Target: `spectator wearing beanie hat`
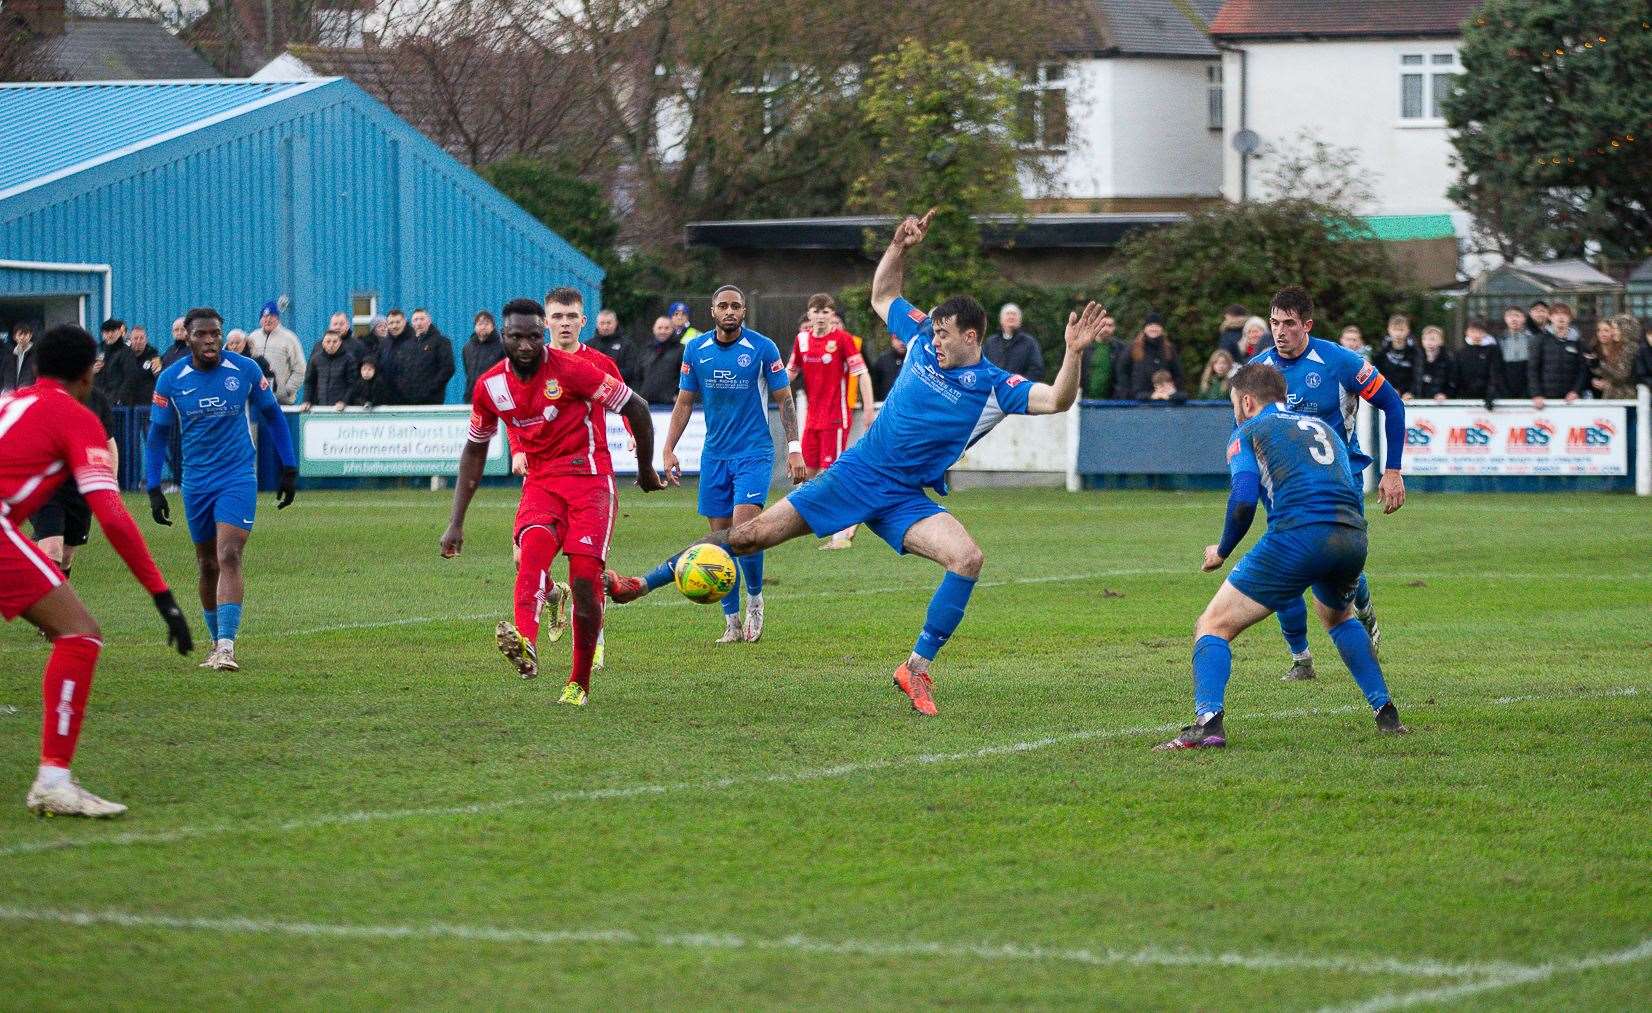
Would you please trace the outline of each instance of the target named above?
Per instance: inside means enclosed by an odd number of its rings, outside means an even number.
[[[260,315],[260,327],[248,334],[248,347],[250,355],[264,357],[272,371],[272,383],[276,397],[281,404],[290,405],[297,403],[304,381],[307,364],[300,341],[294,333],[281,325],[279,305],[274,299],[263,305]]]

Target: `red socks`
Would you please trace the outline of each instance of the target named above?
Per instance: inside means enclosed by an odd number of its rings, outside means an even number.
[[[582,689],[589,690],[595,647],[602,628],[603,610],[603,594],[601,588],[603,561],[589,555],[570,555],[569,562],[573,601],[572,612],[572,671],[570,681],[576,682]]]
[[[553,532],[546,527],[534,526],[523,531],[518,542],[521,553],[514,587],[514,622],[518,630],[528,641],[536,643],[540,622],[540,614],[551,586],[550,568],[559,549],[559,544]]]
[[[68,768],[74,756],[95,669],[102,643],[97,637],[72,635],[56,638],[44,672],[43,685],[43,719],[41,760],[43,765]]]

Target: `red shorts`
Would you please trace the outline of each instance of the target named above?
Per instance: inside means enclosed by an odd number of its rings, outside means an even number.
[[[600,476],[563,476],[536,480],[531,478],[524,486],[515,521],[515,539],[518,545],[523,532],[530,527],[546,527],[555,534],[565,555],[580,554],[606,560],[617,510],[617,494],[613,476]]]
[[[806,468],[813,469],[827,469],[836,461],[848,444],[849,430],[842,428],[805,429],[802,435],[802,454]]]
[[[36,544],[20,532],[8,518],[0,516],[0,615],[7,621],[13,620],[32,607],[64,581],[61,572]]]

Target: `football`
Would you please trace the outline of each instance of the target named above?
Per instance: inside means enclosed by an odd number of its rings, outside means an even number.
[[[698,544],[684,551],[678,559],[675,568],[675,583],[680,592],[691,601],[708,604],[722,599],[736,583],[737,573],[733,559],[724,548],[711,544]]]

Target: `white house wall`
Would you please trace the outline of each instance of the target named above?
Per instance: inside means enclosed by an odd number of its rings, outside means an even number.
[[[1365,181],[1375,193],[1374,205],[1361,210],[1381,214],[1453,213],[1461,229],[1464,216],[1445,196],[1454,179],[1448,130],[1442,123],[1402,124],[1400,117],[1400,54],[1456,52],[1456,40],[1399,40],[1245,43],[1247,127],[1259,134],[1263,147],[1289,145],[1304,130],[1330,144],[1357,151]],[[1231,51],[1223,58],[1226,83],[1223,194],[1232,200],[1240,197],[1240,156],[1231,148],[1231,136],[1239,129],[1240,55]],[[1250,160],[1248,197],[1268,197],[1259,180],[1268,170],[1267,157]]]
[[[1113,81],[1116,60],[1081,60],[1069,64],[1068,114],[1069,118],[1069,142],[1067,151],[1048,159],[1050,178],[1045,182],[1023,174],[1022,187],[1024,197],[1086,198],[1112,195],[1114,187]]]
[[[1131,197],[1214,197],[1222,193],[1222,131],[1209,128],[1207,61],[1192,59],[1120,59],[1111,61],[1113,77],[1112,151],[1113,155],[1112,192],[1102,196]]]

